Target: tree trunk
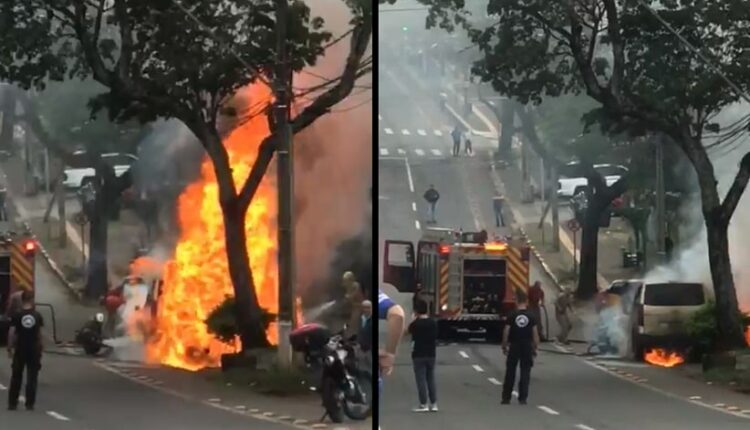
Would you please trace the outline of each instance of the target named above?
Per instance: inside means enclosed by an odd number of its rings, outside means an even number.
[[[235,204],[222,208],[225,232],[225,240],[229,272],[234,291],[238,324],[240,328],[240,336],[243,350],[265,347],[269,346],[263,321],[261,309],[255,291],[253,278],[247,250],[245,226],[245,214],[238,210]]]
[[[16,120],[16,92],[15,88],[10,85],[2,85],[0,88],[0,94],[2,97],[2,120],[0,128],[0,150],[4,150],[13,153],[14,151],[13,139],[14,131],[14,127]]]
[[[559,253],[560,247],[559,224],[559,200],[557,194],[558,177],[559,178],[557,166],[553,163],[550,168],[549,181],[550,185],[547,189],[548,197],[551,203],[552,219],[552,250]]]
[[[719,350],[727,350],[745,347],[746,343],[744,338],[733,277],[728,245],[728,224],[715,220],[715,216],[705,215],[705,221],[707,232],[708,255],[716,302],[717,320],[719,331],[718,344]]]
[[[597,197],[590,197],[590,203],[586,210],[583,221],[580,248],[580,258],[578,286],[576,292],[576,298],[583,300],[591,299],[598,291],[597,283],[598,251],[598,235],[601,216],[602,212],[601,205],[596,204],[594,200]]]

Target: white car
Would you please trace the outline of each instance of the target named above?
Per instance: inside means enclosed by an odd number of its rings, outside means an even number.
[[[77,189],[83,186],[94,178],[96,169],[87,167],[85,168],[77,168],[67,167],[64,171],[64,187],[72,189]],[[113,166],[116,176],[118,177],[127,172],[138,159],[136,156],[124,153],[106,153],[101,155],[103,161],[108,163]],[[85,151],[77,151],[72,154],[83,159],[85,156]]]
[[[565,171],[561,172],[558,181],[558,188],[557,193],[558,197],[571,198],[576,195],[585,190],[588,185],[588,179],[568,172],[574,172],[578,162],[567,163]],[[597,164],[592,167],[603,176],[608,187],[616,182],[629,171],[625,166],[610,164]]]

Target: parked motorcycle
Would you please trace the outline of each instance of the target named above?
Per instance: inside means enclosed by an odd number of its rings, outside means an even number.
[[[97,313],[94,317],[86,322],[76,333],[75,338],[75,342],[82,347],[86,354],[93,356],[99,353],[103,345],[103,333],[104,313]]]
[[[372,404],[372,375],[369,371],[360,369],[357,364],[356,348],[357,344],[354,337],[346,339],[343,334],[347,328],[336,334],[332,334],[328,328],[320,324],[313,323],[301,326],[290,334],[290,341],[295,351],[304,353],[306,365],[316,372],[320,373],[320,384],[317,390],[320,394],[326,413],[323,417],[329,416],[334,423],[341,423],[344,415],[354,420],[364,420],[370,415]]]

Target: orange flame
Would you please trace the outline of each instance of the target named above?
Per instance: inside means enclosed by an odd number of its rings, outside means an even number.
[[[221,354],[236,352],[238,341],[233,345],[223,344],[208,333],[205,322],[210,312],[224,301],[226,296],[234,296],[227,263],[222,213],[220,208],[216,176],[211,161],[206,157],[201,166],[201,178],[186,188],[178,200],[178,215],[181,232],[173,260],[166,263],[163,276],[164,284],[159,300],[155,325],[157,331],[146,347],[148,361],[193,371],[203,368],[220,366]],[[277,209],[275,185],[267,176],[257,191],[246,215],[247,247],[258,299],[261,307],[274,314],[278,313],[278,301],[276,219]],[[260,143],[270,133],[265,116],[258,115],[233,131],[224,143],[228,153],[234,181],[238,189],[247,177],[256,159]],[[271,99],[270,91],[265,86],[256,85],[247,89],[255,102]],[[277,343],[276,324],[271,324],[267,333],[268,339],[273,345]]]
[[[747,326],[745,332],[745,337],[746,343],[750,348],[750,326]]]
[[[666,367],[673,367],[680,364],[684,363],[684,358],[676,352],[669,352],[663,349],[657,349],[651,349],[646,352],[644,357],[645,361],[649,363],[657,366]]]

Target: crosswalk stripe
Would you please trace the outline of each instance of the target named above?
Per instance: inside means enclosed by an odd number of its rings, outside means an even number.
[[[433,155],[438,156],[442,155],[441,154],[441,151],[436,149],[432,149],[431,151]]]
[[[401,155],[407,154],[406,153],[406,151],[400,148],[396,150],[398,151],[397,152]]]
[[[380,151],[380,155],[385,156],[387,156],[389,153],[388,149],[384,148],[381,148]]]
[[[421,149],[416,149],[415,151],[417,155],[422,156],[425,154],[423,150]]]
[[[425,130],[421,129],[418,129],[417,131],[419,135],[424,136],[426,136],[426,134]]]
[[[410,132],[406,129],[402,129],[402,131],[401,131],[403,135],[410,135]]]
[[[434,130],[434,134],[437,136],[441,136],[443,135],[442,131],[438,130]]]
[[[384,128],[384,132],[387,134],[393,134],[393,130],[389,128]]]

